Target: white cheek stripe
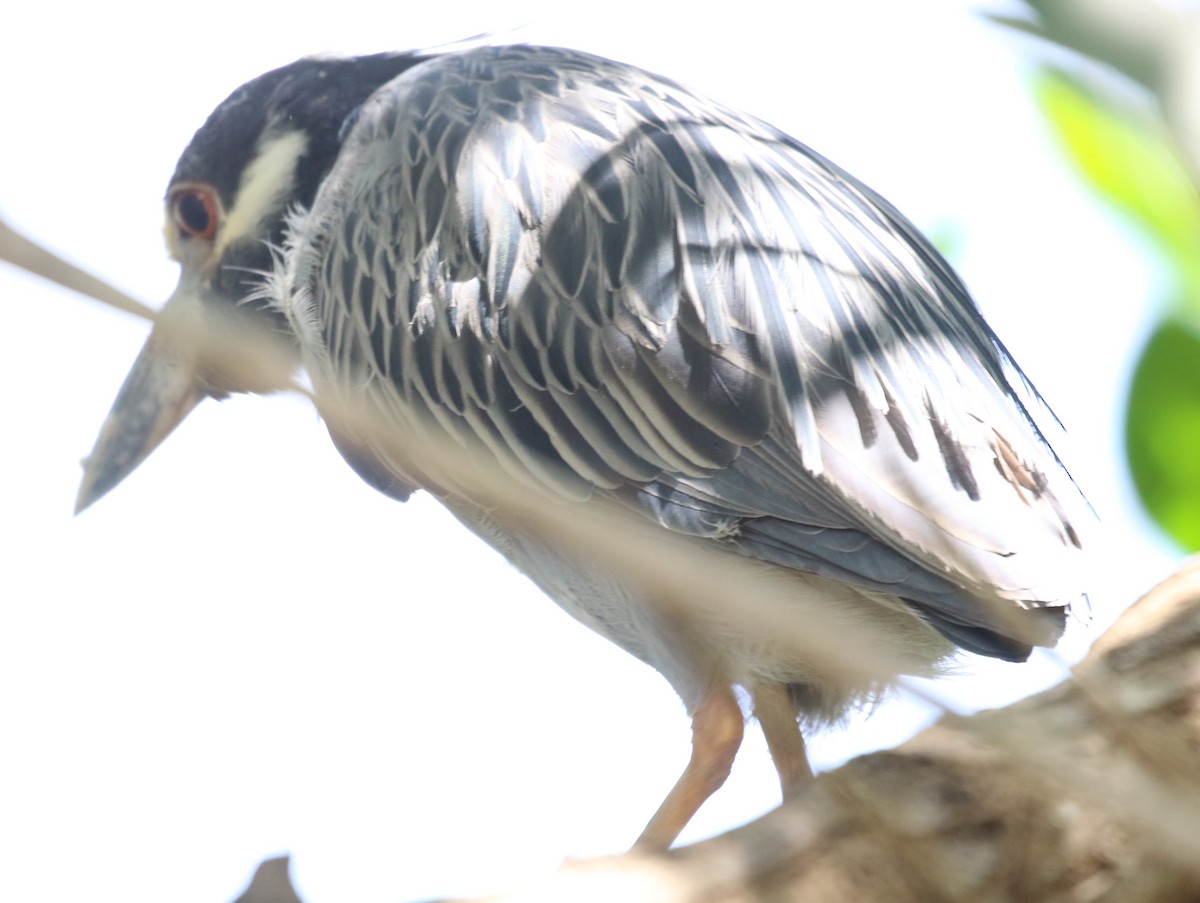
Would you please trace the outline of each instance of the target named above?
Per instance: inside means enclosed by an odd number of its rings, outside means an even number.
[[[262,220],[270,215],[278,215],[285,200],[293,188],[297,162],[304,152],[307,144],[305,135],[299,131],[290,131],[261,142],[256,156],[243,173],[232,208],[228,210],[213,252],[214,259],[219,259],[225,248],[234,241],[255,233]]]

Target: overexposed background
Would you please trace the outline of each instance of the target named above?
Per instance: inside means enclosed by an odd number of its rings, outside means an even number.
[[[689,753],[689,723],[671,690],[658,675],[578,626],[424,496],[402,507],[372,492],[338,459],[313,411],[298,398],[241,398],[204,405],[127,483],[77,519],[70,515],[82,458],[148,329],[145,324],[0,266],[0,406],[0,900],[221,903],[235,896],[260,857],[290,850],[298,888],[310,903],[391,901],[496,890],[564,859],[626,848],[677,776]],[[209,111],[243,81],[305,53],[413,48],[523,26],[515,38],[574,46],[660,71],[781,126],[872,184],[924,228],[957,234],[955,259],[989,319],[1070,429],[1064,455],[1108,527],[1092,595],[1095,631],[1170,568],[1174,554],[1152,535],[1132,501],[1119,457],[1119,408],[1131,356],[1150,321],[1156,276],[1135,238],[1089,197],[1061,162],[1028,96],[1028,71],[1045,49],[987,23],[975,3],[955,2],[738,3],[715,13],[664,11],[650,3],[461,2],[440,5],[212,3],[178,8],[118,3],[26,6],[0,35],[4,122],[0,147],[0,211],[16,227],[149,302],[165,300],[176,278],[161,243],[162,194],[179,154]],[[775,774],[755,728],[727,787],[703,809],[684,839],[713,834],[776,804]],[[963,677],[933,689],[960,710],[1002,704],[1058,679],[1059,665],[1045,656],[1027,667],[965,659]],[[900,698],[848,729],[818,738],[812,752],[820,766],[903,738],[934,716],[926,706]],[[1061,654],[1079,656],[1090,633],[1080,628]]]

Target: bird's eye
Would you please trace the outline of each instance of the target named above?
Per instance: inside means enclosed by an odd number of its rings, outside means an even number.
[[[218,205],[214,190],[207,186],[193,186],[178,188],[170,195],[170,208],[172,217],[183,235],[189,237],[210,240],[215,236],[218,224]]]

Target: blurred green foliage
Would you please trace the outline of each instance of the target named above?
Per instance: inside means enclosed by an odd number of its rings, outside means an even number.
[[[1169,136],[1157,118],[1109,94],[1093,90],[1067,72],[1047,69],[1035,81],[1035,97],[1074,166],[1092,188],[1146,235],[1166,274],[1161,318],[1142,350],[1132,379],[1125,417],[1125,441],[1129,467],[1137,490],[1150,515],[1172,538],[1188,550],[1200,550],[1200,197],[1175,153]]]

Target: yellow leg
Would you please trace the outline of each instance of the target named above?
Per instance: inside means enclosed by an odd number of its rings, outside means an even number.
[[[682,775],[650,821],[635,844],[635,849],[660,850],[668,848],[702,805],[727,779],[744,734],[744,718],[730,687],[717,687],[709,692],[692,715],[693,745],[691,758]]]
[[[786,685],[778,683],[759,683],[751,689],[754,713],[761,726],[773,761],[779,776],[784,799],[788,798],[812,779],[813,773],[807,757],[805,743],[796,716],[796,712]]]

